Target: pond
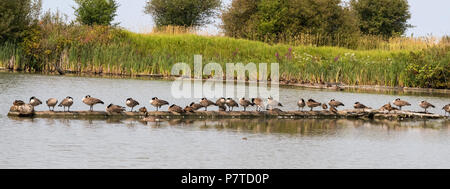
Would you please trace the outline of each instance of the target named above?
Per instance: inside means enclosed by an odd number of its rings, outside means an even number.
[[[228,119],[220,120],[174,120],[157,123],[145,123],[138,120],[111,120],[24,119],[10,118],[6,116],[13,100],[19,99],[26,100],[34,95],[44,101],[51,97],[62,99],[67,96],[71,96],[76,100],[72,110],[89,110],[80,100],[87,94],[100,98],[108,104],[112,103],[123,105],[126,98],[133,97],[153,112],[148,102],[152,97],[157,96],[173,103],[183,106],[199,99],[176,99],[172,97],[170,89],[171,81],[63,76],[50,76],[30,74],[0,73],[0,168],[226,168],[403,168],[449,168],[450,146],[450,120],[416,121],[379,121],[312,119],[290,120],[263,119],[245,120]],[[450,102],[449,95],[412,94],[398,93],[343,92],[285,87],[280,87],[280,100],[285,106],[282,110],[297,110],[296,101],[300,98],[313,98],[321,102],[327,102],[333,98],[343,102],[349,109],[356,100],[376,109],[398,97],[411,102],[412,106],[404,109],[422,111],[417,104],[424,99],[438,106],[430,112],[444,114],[441,107]],[[105,110],[105,105],[98,105],[93,108],[100,111]],[[40,105],[37,110],[47,110],[46,106]]]

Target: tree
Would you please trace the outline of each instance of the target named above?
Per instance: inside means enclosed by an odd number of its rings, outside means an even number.
[[[158,27],[163,26],[172,25],[176,26],[195,27],[202,26],[211,23],[210,18],[216,15],[217,10],[221,7],[221,0],[149,0],[145,8],[145,13],[150,14],[153,16],[155,22]]]
[[[18,1],[6,0],[0,0],[0,43],[7,41],[14,42],[20,42],[23,38],[25,34],[24,33],[30,26],[36,23],[39,17],[41,8],[42,2],[41,0],[22,0]]]
[[[360,29],[363,34],[374,35],[381,35],[387,37],[396,36],[404,34],[407,29],[412,26],[407,23],[408,18],[409,20],[411,16],[409,9],[409,5],[407,0],[351,0],[351,6],[357,14],[360,21],[359,25]]]
[[[78,4],[77,8],[73,7],[75,10],[75,14],[79,22],[83,24],[91,26],[94,25],[103,25],[107,26],[112,25],[112,22],[117,15],[116,12],[119,6],[116,0],[74,0]]]

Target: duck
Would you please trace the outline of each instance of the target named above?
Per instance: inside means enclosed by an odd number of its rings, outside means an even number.
[[[54,111],[55,106],[58,104],[58,100],[55,98],[51,98],[47,100],[46,103],[49,109],[49,111]],[[50,108],[52,107],[53,109],[51,110]]]
[[[129,112],[132,112],[134,108],[135,107],[139,105],[140,105],[138,101],[137,101],[132,98],[128,98],[126,101],[126,105],[131,108],[131,111]]]
[[[233,111],[234,107],[239,107],[238,103],[234,100],[231,98],[227,98],[226,103],[227,107],[228,105],[228,109],[229,111]]]
[[[200,109],[204,107],[200,104],[192,102],[189,106],[195,111],[199,110]]]
[[[216,105],[215,103],[211,101],[206,98],[203,98],[201,99],[199,104],[206,109],[204,110],[207,111],[207,108],[210,106],[216,106]]]
[[[303,112],[303,110],[306,105],[305,101],[303,98],[297,102],[298,109],[300,112],[300,108]]]
[[[34,96],[30,98],[30,100],[29,104],[34,107],[36,107],[42,104],[42,103],[39,99]]]
[[[193,113],[195,112],[193,108],[191,106],[187,106],[184,108],[184,112],[188,112]]]
[[[21,106],[25,105],[25,102],[21,100],[16,100],[13,102],[13,106]]]
[[[155,107],[156,107],[156,111],[159,111],[159,107],[160,108],[165,105],[169,105],[169,103],[167,101],[156,98],[158,97],[153,97],[151,101],[150,102],[151,105]]]
[[[357,102],[354,104],[354,108],[357,109],[362,109],[364,111],[366,109],[368,109],[368,107],[363,104],[359,102]]]
[[[283,105],[279,102],[273,99],[273,97],[268,97],[267,104],[267,109],[270,109],[271,110],[277,107],[283,107]]]
[[[94,98],[89,95],[88,95],[86,96],[82,99],[82,101],[83,103],[89,106],[90,106],[90,110],[92,113],[93,109],[93,106],[97,104],[103,104],[105,103],[101,100],[96,98]]]
[[[426,101],[421,101],[419,104],[420,107],[424,109],[425,109],[425,113],[427,113],[427,109],[430,108],[434,108],[436,107],[432,104]]]
[[[181,107],[174,104],[173,104],[169,107],[168,111],[172,113],[177,113],[179,114],[184,113],[183,107],[182,109]]]
[[[245,112],[247,107],[250,106],[254,106],[255,104],[251,102],[250,101],[245,99],[246,98],[241,98],[239,101],[239,105],[240,105],[244,108],[244,112]]]
[[[148,112],[146,107],[141,107],[139,110],[140,113],[147,113]]]
[[[332,107],[338,108],[340,106],[345,106],[342,102],[338,101],[337,101],[334,99],[332,99],[328,104]]]
[[[66,98],[62,100],[60,104],[59,103],[58,107],[63,107],[64,109],[65,112],[65,108],[68,107],[68,111],[70,112],[70,108],[73,104],[73,98],[69,96],[66,97]]]
[[[226,100],[223,96],[222,98],[220,98],[216,101],[216,105],[218,106],[220,111],[226,111],[227,107],[226,109]]]
[[[442,109],[444,110],[446,116],[448,112],[449,114],[450,112],[450,104],[445,105]]]
[[[109,113],[121,113],[127,110],[126,109],[125,107],[124,107],[112,104],[111,104],[107,106],[106,111]]]
[[[393,101],[393,103],[394,105],[399,107],[400,110],[402,110],[402,107],[405,106],[411,106],[411,104],[409,102],[402,100],[399,98],[397,98],[397,99]]]
[[[262,108],[264,108],[264,103],[262,99],[260,98],[252,98],[251,102],[255,105],[256,105],[256,111],[261,111]]]
[[[322,108],[323,110],[327,110],[328,108],[328,107],[326,103],[322,103]]]
[[[309,111],[313,111],[313,108],[321,106],[321,103],[314,101],[316,100],[310,99],[306,102],[306,105],[312,109]]]

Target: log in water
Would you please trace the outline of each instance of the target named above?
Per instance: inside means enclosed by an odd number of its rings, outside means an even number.
[[[390,112],[377,110],[344,110],[336,113],[328,111],[289,111],[285,112],[281,111],[266,111],[262,112],[250,111],[245,112],[241,111],[228,112],[220,111],[200,111],[192,113],[181,113],[183,114],[168,112],[150,112],[146,113],[134,112],[111,113],[100,111],[77,111],[67,112],[39,111],[32,114],[25,115],[18,112],[9,112],[7,116],[18,117],[49,118],[83,119],[90,118],[102,119],[105,118],[120,118],[127,119],[131,118],[144,120],[154,120],[155,118],[168,119],[230,119],[256,119],[260,118],[275,119],[303,119],[301,118],[316,119],[379,119],[401,120],[412,119],[442,119],[447,117],[438,114],[434,114],[408,111],[394,111]]]

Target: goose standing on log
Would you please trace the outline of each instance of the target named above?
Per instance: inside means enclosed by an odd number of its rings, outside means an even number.
[[[300,108],[303,112],[305,106],[306,106],[305,100],[302,98],[301,100],[297,102],[298,109],[300,112]]]
[[[226,104],[226,100],[223,96],[222,98],[220,98],[216,101],[216,105],[219,107],[219,111],[226,111],[227,109]]]
[[[397,98],[397,99],[393,101],[393,104],[398,107],[399,107],[400,110],[402,110],[402,107],[405,106],[411,106],[411,104],[409,102],[402,100],[399,98]]]
[[[154,97],[150,102],[151,105],[155,107],[156,107],[156,111],[159,111],[159,107],[160,108],[165,105],[169,105],[169,103],[167,101],[158,99],[157,97]]]
[[[242,98],[239,100],[239,104],[244,108],[244,112],[245,112],[247,107],[249,106],[253,106],[256,104],[254,104],[248,100],[244,99],[246,98]]]
[[[42,103],[39,99],[33,96],[33,97],[30,98],[30,100],[29,104],[34,107],[41,105]]]
[[[268,97],[267,104],[267,109],[269,110],[273,110],[275,108],[279,107],[283,107],[283,105],[279,102],[273,99],[273,97]]]
[[[345,106],[342,102],[338,101],[337,101],[334,99],[333,99],[328,103],[331,107],[338,108],[340,106]]]
[[[63,110],[65,113],[65,108],[68,107],[68,111],[70,112],[70,108],[73,104],[73,98],[69,96],[65,98],[58,106],[58,107],[62,107],[64,108]]]
[[[205,111],[207,111],[207,108],[210,106],[216,106],[216,105],[215,103],[211,101],[206,98],[202,98],[200,102],[200,105],[205,108]]]
[[[311,107],[310,111],[313,111],[313,108],[321,106],[321,103],[314,101],[316,100],[310,99],[306,102],[306,104],[310,109]]]
[[[264,108],[264,103],[261,98],[252,98],[251,102],[256,105],[256,111],[262,111],[260,110]]]
[[[425,113],[429,113],[427,111],[428,108],[435,108],[435,106],[430,103],[426,101],[421,101],[419,104],[420,107],[424,109],[425,109]]]
[[[49,109],[49,111],[54,111],[55,106],[58,104],[58,100],[55,98],[51,98],[47,100],[46,103]],[[52,110],[50,109],[52,106]]]
[[[93,109],[93,106],[97,104],[103,104],[105,103],[101,100],[96,98],[94,98],[89,95],[88,95],[82,99],[82,102],[89,106],[90,106],[90,110],[92,113]]]
[[[228,105],[228,109],[229,111],[233,111],[234,109],[234,107],[239,107],[238,103],[234,100],[231,98],[227,98],[226,103],[227,107]]]
[[[139,105],[140,105],[138,101],[137,101],[132,98],[128,98],[126,101],[126,105],[131,108],[131,111],[129,112],[132,112],[134,108],[135,107]]]

